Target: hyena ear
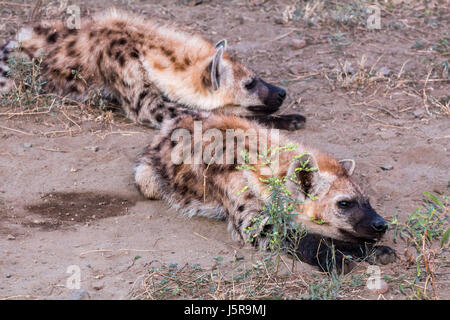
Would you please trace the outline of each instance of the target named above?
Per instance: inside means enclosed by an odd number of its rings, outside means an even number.
[[[212,86],[214,90],[218,90],[220,86],[220,68],[223,55],[227,45],[227,41],[224,39],[215,44],[215,48],[217,48],[217,51],[213,59],[211,67],[211,78]]]
[[[343,159],[338,161],[341,165],[347,172],[348,175],[351,176],[353,174],[356,164],[354,160],[352,159]]]
[[[314,196],[319,186],[320,173],[318,167],[317,162],[313,155],[306,153],[294,158],[291,163],[287,173],[287,179],[286,185],[287,189],[291,192],[293,198],[298,200],[303,201],[309,196]]]
[[[227,40],[225,39],[223,39],[221,40],[215,44],[215,48],[218,48],[223,47],[225,51],[227,46]]]

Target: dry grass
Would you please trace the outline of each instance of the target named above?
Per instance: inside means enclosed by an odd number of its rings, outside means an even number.
[[[210,270],[204,270],[198,265],[186,264],[180,268],[176,263],[151,268],[141,281],[139,280],[129,296],[133,299],[149,299],[153,300],[168,299],[195,299],[230,300],[293,299],[324,300],[333,299],[350,299],[359,298],[368,276],[358,269],[348,275],[327,275],[316,272],[308,276],[287,268],[277,271],[276,261],[270,255],[249,266],[244,263],[234,262],[231,268],[223,269],[219,262]]]

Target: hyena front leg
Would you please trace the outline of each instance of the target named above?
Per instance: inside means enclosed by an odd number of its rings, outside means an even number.
[[[299,259],[309,264],[314,265],[327,272],[334,270],[346,273],[350,271],[354,266],[354,262],[364,260],[373,264],[387,264],[395,261],[395,251],[388,247],[369,244],[350,243],[337,240],[329,239],[317,234],[310,233],[300,239],[298,246],[292,246],[292,250]]]
[[[271,116],[263,115],[247,116],[246,118],[257,122],[271,128],[279,129],[283,130],[294,131],[300,129],[304,127],[306,121],[305,117],[299,114],[290,114],[286,115],[277,115]]]

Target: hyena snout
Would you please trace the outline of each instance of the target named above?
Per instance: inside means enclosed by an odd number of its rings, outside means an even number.
[[[344,237],[351,241],[358,241],[362,239],[370,242],[380,240],[386,232],[388,228],[388,224],[371,206],[369,202],[353,201],[339,201],[337,204],[340,211],[340,217],[347,217],[349,223],[348,228],[342,229],[340,230]]]
[[[357,225],[356,231],[362,235],[366,235],[368,239],[378,240],[385,234],[388,228],[387,222],[379,215],[375,211],[370,205],[363,207],[364,215],[360,222]]]
[[[375,232],[380,233],[385,233],[388,227],[387,223],[386,222],[381,216],[378,217],[372,221],[371,226],[371,227]]]
[[[255,81],[254,87],[257,91],[259,99],[263,104],[258,106],[253,106],[247,107],[251,111],[257,113],[271,114],[279,110],[284,101],[286,97],[286,90],[282,88],[268,83],[261,79]]]

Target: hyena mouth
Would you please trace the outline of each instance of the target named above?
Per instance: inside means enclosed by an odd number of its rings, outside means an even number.
[[[363,235],[365,236],[358,235],[343,229],[338,229],[338,230],[345,239],[345,241],[347,241],[359,243],[374,243],[380,240],[383,235],[384,234],[374,234],[373,236]]]
[[[262,115],[268,115],[274,113],[278,111],[281,105],[281,104],[277,106],[257,105],[258,106],[251,106],[247,107],[248,110],[255,114]]]

